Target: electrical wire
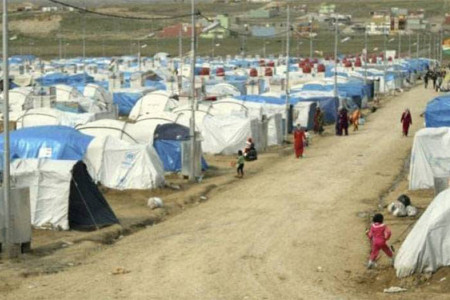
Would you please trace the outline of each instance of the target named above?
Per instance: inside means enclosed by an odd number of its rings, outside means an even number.
[[[115,18],[125,19],[136,20],[148,20],[152,21],[159,20],[166,20],[179,19],[188,17],[192,16],[192,14],[185,14],[181,15],[169,16],[164,17],[164,16],[153,18],[146,17],[128,16],[124,16],[118,15],[99,12],[91,10],[85,8],[70,4],[57,0],[49,0],[50,2],[61,5],[62,6],[72,8],[77,10],[83,13],[86,13],[98,15],[106,17]],[[200,11],[197,11],[194,15],[200,15]]]

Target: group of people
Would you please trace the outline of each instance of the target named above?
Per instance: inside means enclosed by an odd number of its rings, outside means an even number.
[[[441,90],[443,81],[446,75],[446,72],[444,71],[432,70],[428,70],[426,74],[424,76],[424,82],[425,88],[428,88],[429,83],[431,80],[433,84],[433,88],[435,91],[439,91]]]

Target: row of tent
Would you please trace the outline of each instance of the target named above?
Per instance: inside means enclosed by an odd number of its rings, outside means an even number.
[[[177,93],[181,94],[188,79],[175,75],[171,68],[177,65],[177,61],[162,55],[145,63],[142,67],[147,77],[139,77],[138,65],[133,57],[88,59],[88,64],[83,60],[55,61],[46,64],[39,61],[40,71],[19,74],[14,80],[28,82],[23,78],[31,77],[35,86],[10,89],[10,114],[18,129],[11,134],[12,173],[19,186],[31,186],[32,218],[33,226],[69,229],[84,220],[92,225],[105,224],[116,218],[97,188],[96,183],[115,189],[149,189],[163,186],[165,172],[180,172],[183,167],[183,148],[190,139],[189,128],[192,107],[177,99]],[[200,101],[195,109],[196,129],[200,134],[202,153],[231,155],[243,148],[247,139],[252,136],[257,149],[262,152],[267,146],[282,144],[285,123],[283,119],[291,117],[293,122],[312,129],[315,107],[321,107],[325,113],[325,119],[329,124],[336,121],[337,110],[340,106],[363,107],[373,98],[376,90],[375,83],[382,74],[374,73],[366,81],[361,78],[361,71],[340,70],[337,98],[330,87],[333,80],[325,76],[315,79],[292,66],[294,83],[289,94],[290,112],[287,116],[285,93],[270,89],[274,79],[260,78],[256,83],[242,63],[245,59],[216,63],[227,67],[226,76],[201,76],[204,96],[215,95],[217,101]],[[99,208],[98,218],[82,217],[75,221],[77,215],[71,206],[85,202]],[[63,67],[68,69],[71,65],[82,71],[72,74],[59,72]],[[283,64],[278,60],[275,75],[283,71]],[[201,62],[200,67],[213,66],[213,62]],[[203,170],[209,167],[203,158],[200,163]],[[84,179],[75,178],[75,166]],[[19,67],[30,58],[17,61]],[[185,73],[185,65],[176,72]]]
[[[450,240],[449,236],[450,230],[450,189],[446,189],[438,194],[423,213],[405,239],[396,256],[395,265],[397,277],[405,277],[417,273],[435,272],[441,267],[450,266]],[[434,188],[436,179],[448,180],[450,173],[450,99],[449,94],[443,94],[429,101],[424,112],[425,122],[425,127],[415,134],[410,162],[409,185],[409,190],[427,189]]]

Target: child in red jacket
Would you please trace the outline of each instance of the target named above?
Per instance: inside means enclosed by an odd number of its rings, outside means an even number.
[[[371,252],[369,261],[367,266],[369,269],[375,266],[375,261],[377,258],[380,250],[383,250],[388,257],[391,258],[393,264],[393,254],[391,250],[387,244],[386,245],[387,240],[391,237],[391,231],[384,223],[383,225],[384,218],[382,214],[375,214],[373,218],[373,222],[370,229],[367,234],[371,242]]]

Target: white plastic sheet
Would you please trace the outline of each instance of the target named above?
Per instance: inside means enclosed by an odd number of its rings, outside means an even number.
[[[69,230],[68,212],[70,188],[70,184],[72,176],[71,171],[76,161],[63,161],[43,159],[20,159],[12,161],[11,168],[11,177],[16,187],[30,187],[30,193],[31,222],[33,226],[40,228],[53,229],[58,228],[64,230]]]
[[[439,267],[446,266],[450,266],[450,217],[450,188],[439,194],[431,203],[408,235],[399,250],[395,260],[395,266],[397,277],[404,277],[409,276],[415,273],[428,272],[435,272]]]
[[[409,182],[409,187],[411,190],[418,189],[425,189],[434,187],[434,177],[450,177],[450,128],[424,128],[417,132],[415,136],[411,156]]]

